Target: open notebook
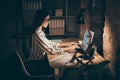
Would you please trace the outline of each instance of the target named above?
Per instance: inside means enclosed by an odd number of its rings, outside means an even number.
[[[85,51],[88,47],[88,39],[89,39],[88,35],[89,37],[88,32],[86,29],[83,40],[81,41],[79,41],[81,48]],[[91,32],[91,43],[92,43],[94,35],[94,32],[93,31],[89,31]]]

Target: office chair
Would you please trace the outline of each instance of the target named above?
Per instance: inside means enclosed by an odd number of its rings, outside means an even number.
[[[27,60],[25,56],[22,51],[23,50],[17,49],[15,51],[18,58],[19,59],[22,70],[22,71],[24,74],[28,79],[29,80],[35,79],[40,80],[54,80],[54,74],[44,75],[40,76],[42,75],[33,75],[30,73],[29,72],[25,64],[25,63]]]

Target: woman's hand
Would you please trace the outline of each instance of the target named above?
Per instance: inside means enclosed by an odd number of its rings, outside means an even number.
[[[80,47],[76,44],[74,44],[74,45],[63,48],[62,48],[65,53],[66,51],[69,52],[75,52],[77,47],[78,48]]]
[[[65,43],[60,43],[59,42],[58,47],[67,47],[79,44],[75,42],[67,42]]]
[[[76,50],[74,49],[78,48],[80,47],[78,45],[73,45],[69,47],[68,46],[68,50]]]
[[[70,46],[76,45],[76,47],[78,43],[75,42],[71,42],[67,44]]]
[[[79,48],[79,46],[75,44],[71,45],[73,46],[68,47],[68,50],[66,51],[73,53],[71,52],[76,52],[76,48]]]

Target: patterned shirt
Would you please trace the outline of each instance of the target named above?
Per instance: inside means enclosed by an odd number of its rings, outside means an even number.
[[[32,50],[30,55],[29,60],[39,60],[43,58],[45,54],[50,54],[48,53],[54,54],[58,54],[63,52],[64,51],[60,48],[58,46],[59,43],[52,42],[52,41],[47,39],[45,33],[42,31],[38,29],[37,29],[33,35],[32,38]]]

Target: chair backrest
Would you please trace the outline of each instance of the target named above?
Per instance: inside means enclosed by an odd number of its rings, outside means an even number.
[[[34,75],[34,76],[29,73],[26,68],[25,63],[27,59],[25,57],[22,51],[23,50],[17,49],[16,50],[16,54],[20,62],[22,69],[22,70],[25,76],[26,75],[29,79],[32,78],[38,78],[42,79],[46,78],[50,78],[54,77],[54,74],[46,75],[42,76],[40,75],[36,76],[38,75]]]
[[[27,60],[25,56],[24,55],[23,51],[19,49],[15,49],[17,50],[15,51],[18,58],[20,62],[20,64],[22,68],[23,73],[28,76],[31,76],[29,72],[28,74],[28,72],[25,65],[25,61]]]

